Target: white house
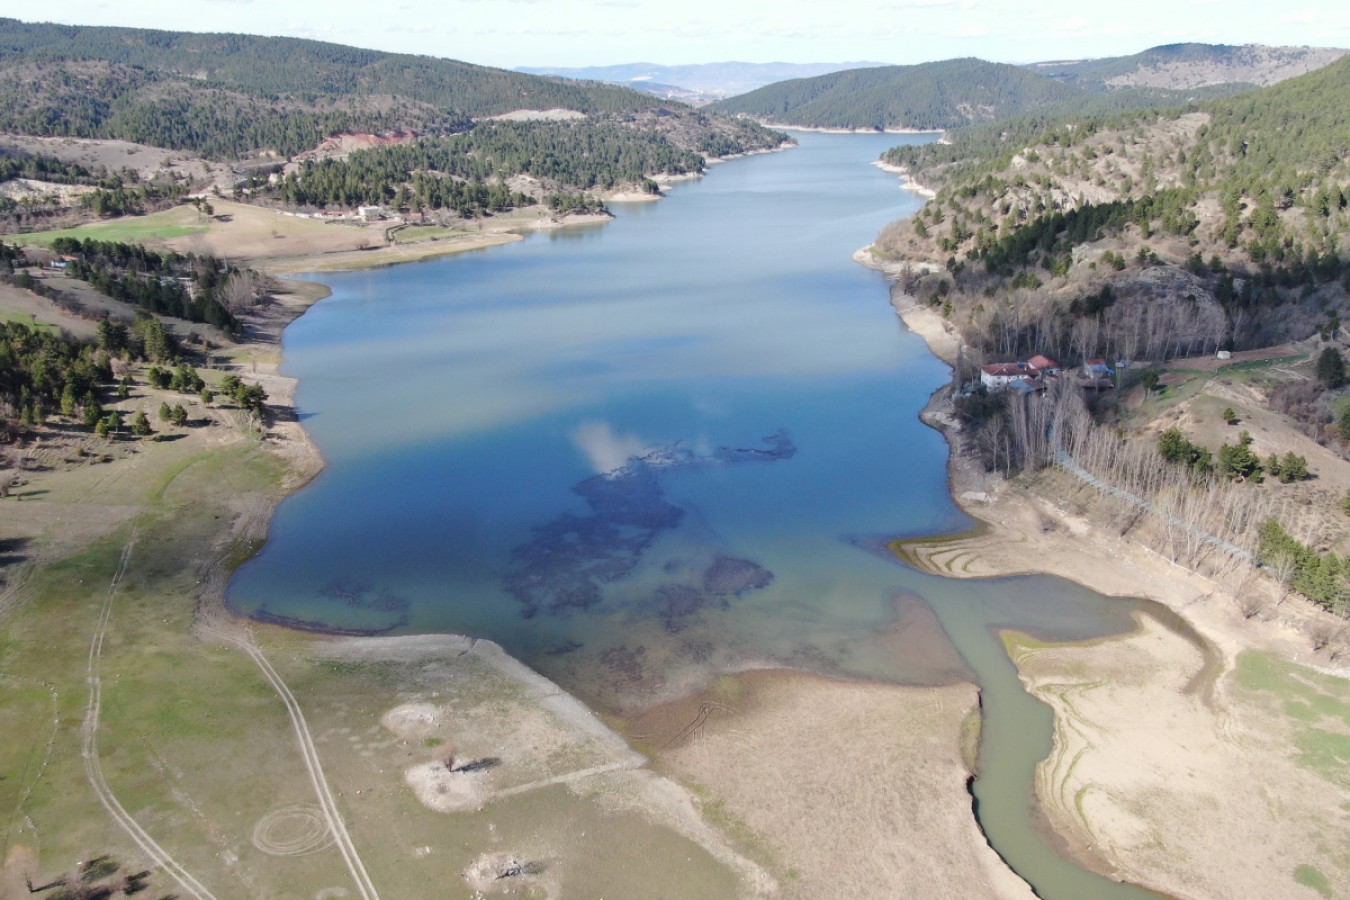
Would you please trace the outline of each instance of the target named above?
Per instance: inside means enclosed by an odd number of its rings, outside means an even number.
[[[980,380],[982,385],[991,390],[1002,389],[1014,382],[1032,380],[1035,376],[1035,371],[1025,363],[1016,362],[1014,363],[997,363],[986,365],[981,368]]]

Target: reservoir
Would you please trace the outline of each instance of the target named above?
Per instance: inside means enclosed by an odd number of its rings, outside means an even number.
[[[549,233],[486,251],[378,270],[318,276],[334,293],[287,329],[285,372],[299,378],[298,409],[328,463],[320,477],[280,506],[266,547],[233,579],[228,601],[243,614],[304,627],[366,633],[455,632],[491,639],[600,710],[629,711],[700,688],[719,673],[759,666],[790,666],[833,675],[921,685],[973,678],[983,689],[985,719],[977,793],[981,823],[995,848],[1045,897],[1149,896],[1085,872],[1055,855],[1028,824],[1033,768],[1050,748],[1051,712],[1024,692],[996,632],[1010,626],[1049,639],[1083,639],[1127,630],[1138,606],[1047,577],[954,582],[911,571],[881,549],[890,538],[952,532],[970,526],[947,492],[945,442],[917,414],[949,372],[895,316],[883,277],[850,260],[888,221],[914,213],[923,201],[870,163],[887,147],[932,136],[800,134],[798,149],[726,162],[656,204],[616,204],[611,224]]]

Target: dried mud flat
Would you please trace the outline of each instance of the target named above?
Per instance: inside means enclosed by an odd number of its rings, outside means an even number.
[[[1340,896],[1350,887],[1350,867],[1342,848],[1347,825],[1344,788],[1350,760],[1336,758],[1350,743],[1349,709],[1328,680],[1283,674],[1268,656],[1250,655],[1214,685],[1195,685],[1207,662],[1193,643],[1145,617],[1138,633],[1090,646],[1047,646],[1009,641],[1028,689],[1054,709],[1057,723],[1053,752],[1038,769],[1037,793],[1053,828],[1107,871],[1176,896],[1246,898]],[[1283,714],[1298,709],[1293,721]]]
[[[977,690],[969,683],[927,689],[841,681],[785,670],[771,670],[726,677],[705,694],[658,707],[630,720],[628,727],[634,738],[656,749],[659,768],[692,787],[710,818],[779,874],[783,897],[1032,897],[1030,889],[1008,869],[988,846],[973,817],[966,783],[971,773],[961,751],[977,705]]]
[[[1350,771],[1350,717],[1327,716],[1311,737],[1296,728],[1303,710],[1265,701],[1235,687],[1250,655],[1279,660],[1302,677],[1323,679],[1326,709],[1341,709],[1350,692],[1342,669],[1333,672],[1311,651],[1306,634],[1315,613],[1293,601],[1266,600],[1270,616],[1246,619],[1228,588],[1174,565],[1130,540],[1108,536],[1083,518],[1026,488],[984,476],[955,454],[951,468],[954,494],[988,526],[965,536],[907,543],[903,551],[911,563],[945,577],[992,577],[1038,571],[1065,577],[1109,595],[1145,597],[1159,602],[1180,617],[1185,636],[1145,617],[1138,632],[1121,638],[1014,653],[1028,687],[1055,710],[1055,751],[1038,769],[1037,798],[1063,850],[1092,870],[1184,897],[1316,896],[1293,881],[1295,868],[1309,864],[1341,892],[1350,884],[1343,853],[1334,861],[1322,848],[1340,846],[1350,827],[1342,805]],[[1327,778],[1319,779],[1294,761],[1304,756],[1299,740],[1317,745],[1327,756]],[[1061,493],[1075,489],[1069,475],[1043,474],[1043,489]],[[1267,585],[1249,582],[1245,593],[1264,591]]]
[[[901,554],[916,567],[947,577],[990,577],[1041,572],[1064,577],[1109,595],[1143,597],[1159,602],[1180,617],[1186,636],[1147,619],[1135,635],[1078,646],[1021,648],[1016,659],[1031,690],[1055,709],[1055,751],[1038,769],[1037,799],[1062,848],[1090,869],[1184,897],[1335,896],[1350,885],[1350,862],[1335,852],[1350,829],[1343,802],[1350,775],[1350,691],[1343,662],[1333,669],[1311,649],[1308,636],[1323,615],[1299,600],[1279,604],[1272,585],[1253,579],[1234,589],[1170,563],[1133,540],[1107,533],[1080,512],[1092,503],[1091,491],[1063,472],[1042,472],[1034,488],[987,474],[961,449],[962,437],[940,394],[923,414],[954,443],[948,471],[953,494],[984,526],[964,535],[905,542]],[[1239,688],[1251,659],[1280,660],[1292,684],[1319,679],[1313,724],[1300,721],[1311,712]],[[949,363],[958,343],[935,311],[912,304],[896,289],[897,313]],[[1255,597],[1266,613],[1248,619],[1240,610]],[[1327,466],[1327,479],[1339,483],[1343,475]],[[1252,413],[1261,423],[1275,417]]]
[[[566,885],[575,883],[587,832],[601,827],[595,816],[617,823],[628,819],[645,823],[628,829],[645,841],[655,840],[649,860],[655,870],[681,871],[666,858],[683,844],[700,852],[691,858],[695,867],[716,869],[736,882],[736,896],[773,896],[774,878],[735,848],[699,815],[689,794],[677,784],[647,768],[647,760],[578,701],[507,654],[495,643],[448,634],[383,638],[353,638],[318,642],[311,648],[317,659],[374,672],[397,689],[391,694],[401,701],[379,715],[379,729],[386,737],[366,744],[382,768],[392,762],[406,792],[426,809],[445,817],[446,827],[468,827],[484,818],[502,824],[526,809],[548,810],[549,832],[569,833],[567,840],[535,838],[499,847],[483,855],[461,874],[471,887],[484,893],[532,890],[543,896],[564,896]],[[615,840],[603,863],[640,873],[638,850]],[[343,730],[321,733],[320,744],[339,748],[348,737]],[[495,840],[506,841],[510,829],[502,828]],[[594,886],[608,892],[603,879]]]

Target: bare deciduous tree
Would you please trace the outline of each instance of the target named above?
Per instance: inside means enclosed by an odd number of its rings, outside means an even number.
[[[246,313],[255,308],[262,298],[264,291],[263,279],[251,269],[240,269],[232,272],[221,290],[220,298],[225,307],[234,315]]]
[[[1252,591],[1248,591],[1236,596],[1237,608],[1242,617],[1249,620],[1258,616],[1263,612],[1265,605],[1264,601],[1259,595]]]

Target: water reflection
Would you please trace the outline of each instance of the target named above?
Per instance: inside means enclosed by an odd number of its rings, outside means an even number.
[[[791,665],[829,673],[931,685],[974,674],[985,688],[989,740],[1007,742],[982,782],[1009,818],[1000,838],[1039,879],[1091,897],[1101,882],[1058,860],[1039,841],[1018,845],[1038,745],[1049,727],[1021,687],[994,633],[1001,626],[1069,640],[1124,630],[1133,608],[1052,578],[957,583],[908,571],[877,550],[884,535],[953,532],[968,524],[946,491],[946,445],[916,414],[947,372],[893,317],[882,278],[850,263],[851,252],[920,202],[869,163],[888,145],[931,137],[802,135],[799,150],[728,163],[659,204],[615,204],[618,222],[420,265],[324,276],[335,293],[287,330],[287,371],[300,377],[299,404],[330,465],[319,479],[280,507],[267,547],[233,580],[228,600],[242,612],[294,625],[358,631],[453,631],[488,637],[598,707],[626,710],[695,689],[719,672],[755,665]]]

